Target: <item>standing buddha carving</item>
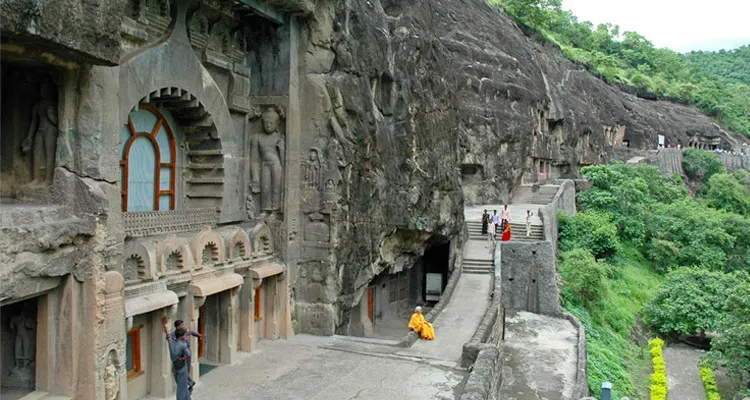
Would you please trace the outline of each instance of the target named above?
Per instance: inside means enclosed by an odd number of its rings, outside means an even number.
[[[251,144],[251,188],[253,193],[260,193],[261,201],[261,209],[268,212],[279,211],[281,208],[282,180],[285,150],[284,138],[279,131],[280,116],[274,108],[270,107],[261,116],[263,129],[261,133],[254,135]]]

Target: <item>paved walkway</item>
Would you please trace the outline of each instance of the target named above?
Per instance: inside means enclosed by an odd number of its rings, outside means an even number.
[[[575,382],[577,366],[577,329],[566,320],[525,312],[521,312],[506,320],[506,333],[503,352],[503,378],[497,398],[505,400],[551,400],[570,399],[573,386]]]
[[[436,337],[433,341],[419,340],[411,347],[396,354],[426,357],[452,362],[458,364],[464,343],[469,342],[474,334],[489,304],[490,294],[491,274],[461,274],[451,300],[433,323]]]
[[[681,344],[671,346],[663,348],[663,356],[666,368],[668,384],[668,400],[706,400],[704,387],[700,375],[698,365],[700,358],[706,352]]]
[[[221,367],[202,377],[192,396],[194,400],[296,399],[305,400],[335,400],[356,399],[360,400],[405,399],[455,399],[454,390],[466,376],[465,372],[424,362],[418,359],[411,359],[384,354],[363,354],[378,346],[377,340],[371,343],[362,342],[360,347],[352,340],[350,351],[333,350],[321,347],[337,341],[347,341],[340,337],[317,337],[306,335],[299,335],[290,340],[260,341],[254,353],[239,353],[239,361],[235,364]]]

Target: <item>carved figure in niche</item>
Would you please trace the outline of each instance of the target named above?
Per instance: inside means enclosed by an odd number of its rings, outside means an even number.
[[[251,183],[252,193],[261,193],[261,208],[267,212],[279,211],[281,202],[283,168],[284,164],[285,148],[284,138],[279,131],[280,114],[271,106],[261,116],[263,132],[253,136],[251,143],[251,165],[252,179]]]
[[[256,219],[256,214],[257,212],[255,202],[252,195],[247,195],[245,204],[247,217],[250,221]]]
[[[56,101],[52,98],[50,83],[42,81],[40,85],[40,93],[41,99],[33,106],[30,126],[26,137],[22,144],[22,152],[27,153],[31,150],[32,164],[32,184],[37,184],[51,183],[54,171],[56,146],[58,127],[57,105]]]
[[[10,372],[11,375],[30,377],[32,376],[32,365],[34,360],[35,338],[34,330],[35,322],[31,308],[28,304],[24,304],[21,314],[15,316],[10,319],[10,329],[14,336],[14,353],[15,363],[14,367]]]
[[[326,150],[327,154],[327,168],[324,177],[326,189],[323,191],[328,192],[328,180],[333,181],[333,188],[338,187],[343,180],[343,179],[340,169],[346,167],[347,163],[344,155],[343,148],[337,139],[331,139],[329,142]]]
[[[113,349],[107,358],[107,363],[105,367],[104,387],[105,391],[105,400],[117,400],[120,388],[120,376],[116,353]]]
[[[307,188],[303,189],[302,194],[302,203],[301,201],[302,212],[308,214],[306,213],[318,212],[320,209],[320,191],[317,187],[315,188]]]
[[[321,159],[320,150],[316,148],[311,148],[308,155],[308,159],[305,166],[304,177],[304,182],[306,187],[310,188],[319,189],[321,181]]]
[[[309,222],[305,228],[304,235],[304,240],[312,242],[324,242],[326,243],[330,241],[330,229],[328,225],[323,221],[324,217],[321,213],[314,213],[309,216],[311,222]]]
[[[329,214],[338,209],[339,197],[337,186],[333,179],[327,179],[325,185],[325,190],[323,196],[323,203],[324,211],[322,212]]]

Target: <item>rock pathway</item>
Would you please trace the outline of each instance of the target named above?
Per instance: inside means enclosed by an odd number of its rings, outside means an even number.
[[[567,320],[525,312],[520,312],[506,321],[506,333],[503,352],[503,380],[499,389],[498,398],[505,400],[551,400],[570,399],[572,389],[575,382],[577,366],[577,329]]]
[[[451,300],[433,323],[436,336],[435,340],[431,341],[419,340],[411,347],[396,354],[426,357],[453,362],[458,364],[464,343],[469,342],[474,334],[485,312],[490,300],[490,294],[491,274],[461,274]]]
[[[307,335],[299,335],[289,340],[259,341],[255,353],[239,353],[239,360],[236,364],[221,367],[201,377],[201,382],[194,390],[192,400],[234,400],[257,399],[314,400],[342,400],[355,398],[361,400],[404,399],[455,399],[454,391],[464,378],[465,372],[424,362],[420,360],[395,357],[384,354],[362,354],[354,342],[350,351],[332,350],[324,347],[332,342],[347,340],[340,337],[315,337]],[[377,341],[371,344],[362,343],[362,351],[371,351],[378,346]]]
[[[671,346],[663,348],[663,356],[666,368],[668,384],[668,400],[706,400],[705,392],[699,371],[698,365],[700,358],[706,352],[681,344]]]

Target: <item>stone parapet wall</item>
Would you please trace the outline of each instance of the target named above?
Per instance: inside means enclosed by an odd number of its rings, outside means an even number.
[[[581,322],[572,314],[566,312],[562,315],[578,330],[577,355],[577,368],[575,381],[573,387],[571,398],[576,399],[588,396],[589,392],[589,389],[587,377],[587,364],[586,341],[586,335],[585,328]]]

